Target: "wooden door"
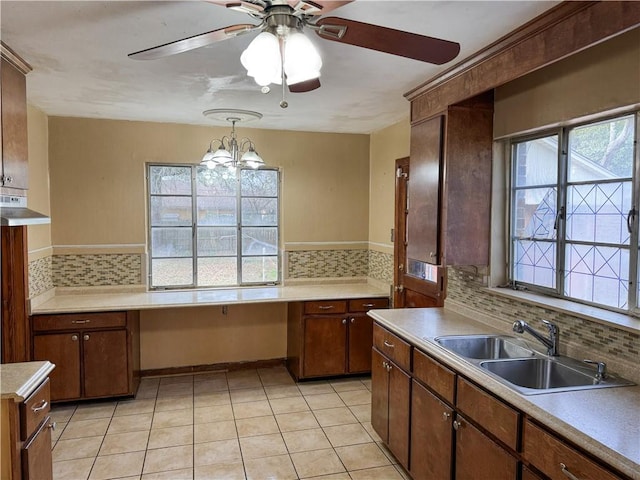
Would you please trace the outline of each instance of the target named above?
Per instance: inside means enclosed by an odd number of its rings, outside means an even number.
[[[35,435],[32,438],[22,449],[22,480],[53,480],[51,436],[50,417],[44,420]]]
[[[472,480],[488,478],[495,480],[516,480],[517,476],[518,464],[517,460],[467,421],[464,417],[457,415],[456,420],[457,427],[455,437],[455,480]]]
[[[395,214],[394,229],[395,233],[394,246],[394,308],[432,307],[443,306],[445,282],[443,269],[431,265],[426,262],[417,262],[409,259],[407,252],[410,239],[407,232],[411,228],[409,224],[408,183],[412,182],[410,174],[410,159],[408,157],[396,160]],[[420,270],[420,265],[430,280],[421,278],[415,267]],[[415,234],[410,241],[417,241]],[[415,184],[411,188],[417,188]]]
[[[371,409],[371,423],[374,429],[384,443],[387,443],[389,438],[389,373],[386,368],[389,359],[379,353],[376,349],[372,349],[372,358],[371,379],[372,389],[371,396],[372,402]]]
[[[84,374],[84,394],[85,398],[101,397],[119,395],[125,395],[129,393],[128,375],[127,330],[99,331],[86,331],[82,333],[83,360]]]
[[[33,338],[34,360],[48,360],[57,367],[50,373],[51,389],[51,401],[79,399],[81,395],[80,337],[78,332],[67,332],[69,333],[35,335]]]
[[[371,363],[373,339],[373,319],[365,314],[352,314],[349,319],[348,340],[348,373],[365,373],[371,371]]]
[[[339,375],[344,374],[346,369],[347,314],[342,315],[308,316],[304,317],[304,344],[303,377]]]
[[[388,408],[389,412],[388,443],[389,448],[401,465],[408,469],[409,463],[409,425],[410,411],[411,377],[390,361],[389,364],[389,393]]]
[[[414,381],[412,385],[411,418],[411,449],[410,472],[413,480],[451,480],[452,470],[453,430],[452,426],[453,416],[453,409],[444,403],[420,384]]]

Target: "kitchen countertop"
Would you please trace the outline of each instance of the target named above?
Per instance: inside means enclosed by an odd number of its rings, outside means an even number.
[[[11,399],[20,402],[25,400],[47,377],[56,366],[48,361],[34,361],[32,362],[25,362],[2,364],[0,366],[0,397],[2,400]]]
[[[32,308],[31,314],[89,312],[96,311],[139,310],[163,308],[261,303],[363,298],[374,297],[389,297],[389,291],[366,283],[346,283],[344,284],[330,284],[232,288],[224,289],[167,291],[138,292],[124,293],[83,293],[58,295]]]
[[[617,387],[543,394],[523,395],[497,381],[471,362],[446,350],[433,341],[434,337],[445,335],[511,333],[499,330],[473,319],[443,308],[373,310],[369,313],[377,322],[405,339],[415,346],[479,384],[484,388],[550,428],[588,452],[634,479],[640,480],[640,386]]]

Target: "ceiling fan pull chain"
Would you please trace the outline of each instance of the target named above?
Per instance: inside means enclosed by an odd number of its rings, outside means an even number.
[[[286,40],[280,36],[280,43],[281,65],[281,73],[282,95],[282,100],[279,104],[281,108],[285,109],[289,106],[285,96],[286,94],[286,77],[284,68],[285,60],[284,55],[285,57],[285,46],[284,44]]]

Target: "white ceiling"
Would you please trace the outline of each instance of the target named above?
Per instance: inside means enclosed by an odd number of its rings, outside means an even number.
[[[557,1],[385,1],[359,0],[333,11],[330,15],[342,17],[455,41],[461,44],[461,54],[451,63],[438,66],[321,39],[311,32],[307,33],[320,50],[324,63],[320,90],[301,94],[287,94],[288,109],[280,109],[281,88],[273,85],[270,94],[263,94],[240,64],[239,56],[256,34],[250,34],[170,57],[147,61],[130,60],[126,54],[237,23],[259,23],[247,15],[204,1],[83,1],[0,1],[1,40],[24,58],[34,69],[27,77],[28,101],[50,115],[134,120],[208,125],[222,124],[204,117],[202,111],[214,108],[254,109],[264,115],[260,121],[249,126],[257,128],[354,133],[371,133],[409,116],[409,104],[403,94],[555,5]]]

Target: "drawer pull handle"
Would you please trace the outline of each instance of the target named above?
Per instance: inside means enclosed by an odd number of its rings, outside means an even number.
[[[366,307],[370,308],[376,306],[372,303],[368,303],[364,304],[361,306]]]
[[[90,320],[88,319],[84,319],[86,320],[72,320],[71,324],[85,324],[90,323]]]
[[[321,310],[329,310],[334,308],[334,306],[332,305],[320,305],[318,308]]]
[[[560,463],[560,467],[563,474],[571,480],[579,480],[578,477],[577,477],[569,471],[567,467],[564,463]]]
[[[384,346],[388,347],[389,348],[394,348],[395,346],[394,344],[390,343],[386,340],[384,340]]]
[[[40,403],[39,406],[36,406],[32,407],[32,411],[35,413],[39,412],[43,410],[48,406],[48,402],[47,401],[43,399]]]

